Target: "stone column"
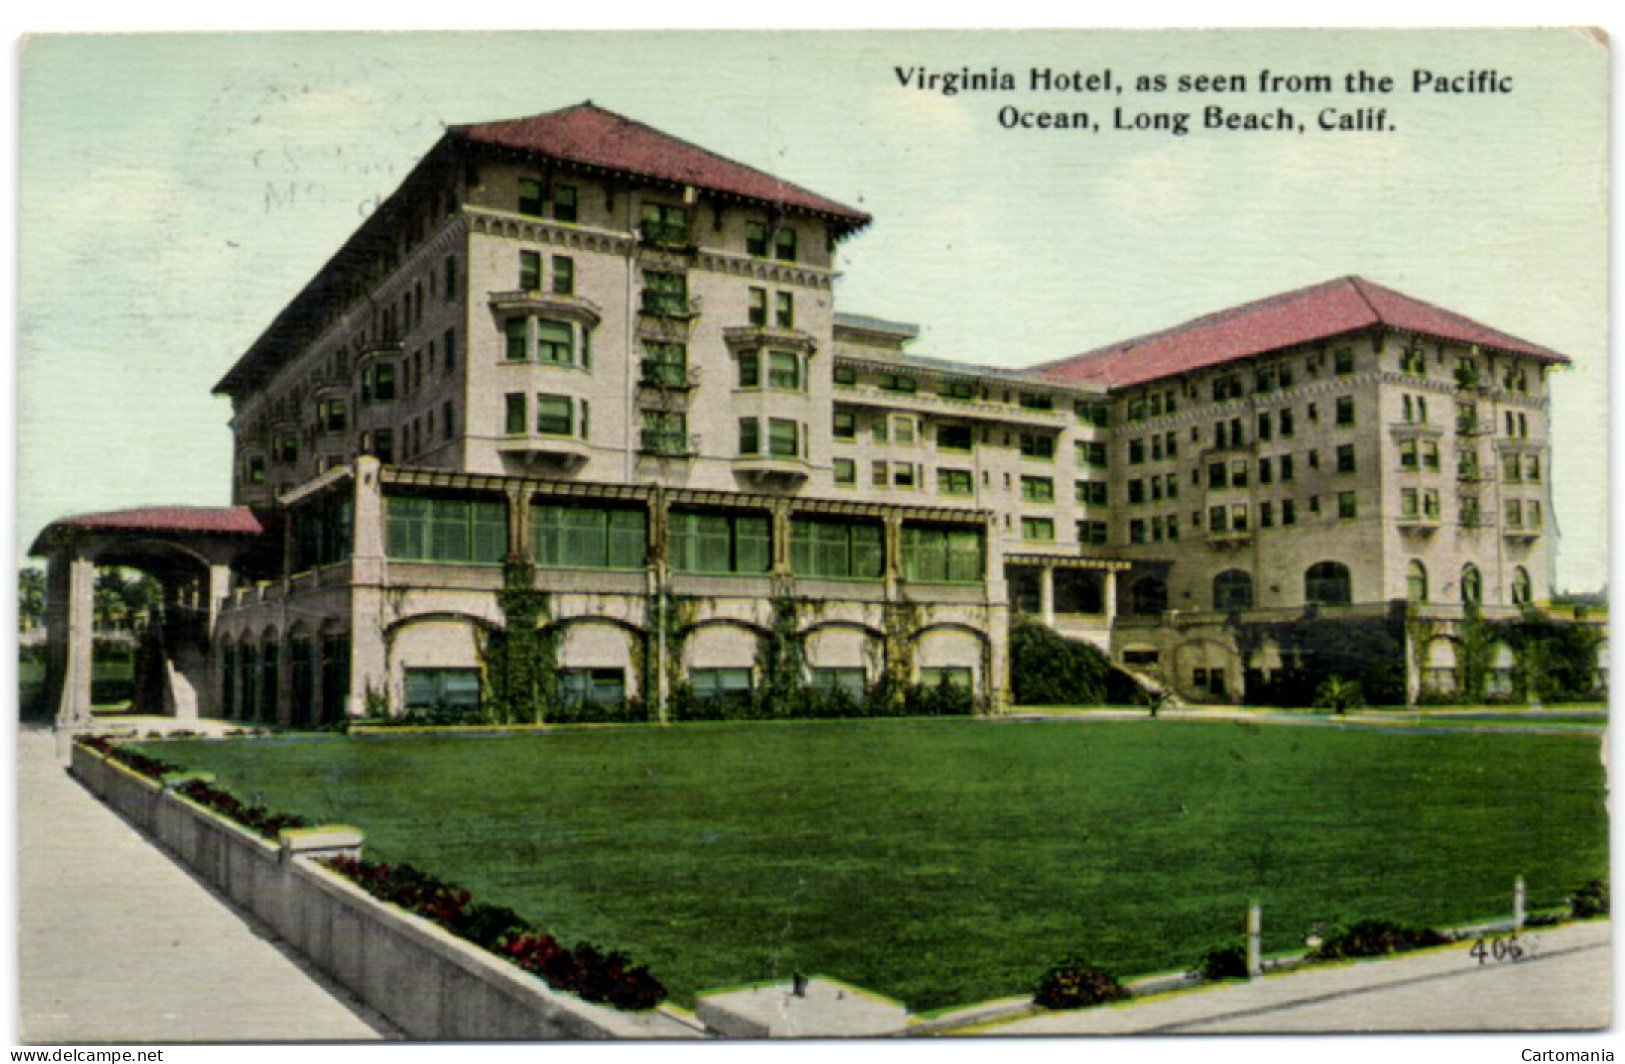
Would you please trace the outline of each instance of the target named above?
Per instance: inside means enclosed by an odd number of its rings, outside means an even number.
[[[1053,584],[1054,568],[1049,565],[1041,565],[1040,570],[1040,617],[1043,624],[1053,628],[1055,622]]]
[[[888,600],[900,597],[903,572],[902,545],[901,527],[902,523],[901,514],[889,511],[884,518],[884,546],[886,590]]]
[[[387,651],[383,634],[386,563],[386,519],[378,459],[361,455],[354,463],[354,522],[349,620],[350,630],[350,681],[345,713],[350,716],[363,716],[367,711],[368,693],[395,700],[389,686]]]
[[[506,492],[508,556],[534,560],[531,524],[529,518],[529,492],[521,485],[515,484],[508,487]]]
[[[1103,575],[1103,610],[1104,624],[1108,631],[1114,626],[1117,609],[1117,571],[1113,569],[1106,569]]]
[[[787,501],[779,500],[773,503],[771,514],[771,540],[772,574],[776,577],[789,577],[791,573],[791,531],[790,508]]]
[[[75,551],[71,556],[60,554],[51,558],[52,590],[61,592],[61,600],[53,602],[51,630],[49,636],[53,644],[60,644],[61,683],[57,715],[57,726],[78,726],[91,724],[91,686],[92,680],[95,565],[90,557]],[[54,579],[59,567],[64,568],[61,580]]]

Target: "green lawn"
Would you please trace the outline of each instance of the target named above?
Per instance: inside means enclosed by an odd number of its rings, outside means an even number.
[[[471,888],[476,898],[513,907],[571,944],[582,937],[646,960],[683,1004],[701,989],[804,972],[829,974],[893,996],[920,1011],[1027,992],[1047,965],[1075,951],[1125,976],[1188,966],[1208,947],[1239,940],[1249,897],[1263,903],[1267,951],[1296,948],[1314,923],[1376,916],[1441,926],[1510,911],[1513,877],[1526,876],[1531,907],[1559,904],[1571,889],[1606,872],[1605,783],[1596,736],[1412,733],[1185,722],[1006,722],[913,720],[569,729],[515,738],[317,738],[164,744],[163,758],[215,772],[241,796],[366,829],[369,857],[409,862]]]

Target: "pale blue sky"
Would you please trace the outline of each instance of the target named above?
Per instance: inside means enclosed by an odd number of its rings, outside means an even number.
[[[443,124],[536,114],[587,99],[872,212],[876,224],[842,247],[838,307],[920,323],[918,353],[1015,366],[1053,359],[1289,288],[1356,273],[1571,355],[1577,364],[1554,385],[1554,494],[1561,539],[1558,585],[1591,589],[1606,580],[1607,460],[1607,52],[1569,31],[1312,31],[1253,33],[726,34],[549,34],[40,37],[27,42],[21,59],[19,359],[19,550],[50,520],[66,513],[155,502],[224,503],[229,499],[229,405],[208,389],[437,137]],[[1311,119],[1321,106],[1385,106],[1398,131],[1385,134],[1103,134],[1001,130],[999,106],[1086,109],[1108,122],[1113,106],[1195,109],[1227,98],[928,93],[899,86],[895,66],[941,69],[1112,69],[1120,82],[1137,74],[1377,71],[1404,84],[1385,100],[1279,99]],[[1411,95],[1408,78],[1414,67],[1454,74],[1489,68],[1514,78],[1511,95]],[[1263,109],[1278,101],[1254,96],[1238,104]]]

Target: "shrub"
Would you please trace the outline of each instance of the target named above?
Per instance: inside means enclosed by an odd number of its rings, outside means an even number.
[[[276,839],[282,830],[309,826],[309,821],[301,816],[273,811],[258,803],[244,803],[228,792],[199,779],[193,779],[181,785],[177,791],[193,801],[210,809],[270,839]]]
[[[1045,1008],[1058,1009],[1079,1008],[1129,998],[1129,994],[1112,974],[1076,958],[1069,958],[1050,968],[1041,978],[1034,995],[1035,1003]]]
[[[1208,950],[1199,960],[1195,969],[1195,974],[1205,981],[1218,981],[1234,979],[1245,979],[1249,977],[1246,952],[1242,947],[1233,945]]]
[[[1592,880],[1574,893],[1570,899],[1571,910],[1575,918],[1584,919],[1608,915],[1610,911],[1609,885],[1601,880]]]
[[[1381,920],[1364,920],[1330,934],[1312,954],[1313,958],[1322,960],[1378,956],[1448,944],[1452,939],[1429,928],[1409,928],[1391,921]]]
[[[1109,676],[1112,670],[1110,662],[1099,650],[1085,643],[1066,639],[1041,624],[1019,617],[1011,623],[1009,644],[1012,696],[1016,703],[1023,705],[1098,705],[1107,702]]]
[[[1365,705],[1359,682],[1336,675],[1332,675],[1321,682],[1317,689],[1314,704],[1315,708],[1332,710],[1336,713],[1341,714],[1352,708],[1357,708]]]
[[[556,989],[577,994],[585,1000],[631,1010],[651,1009],[667,997],[665,987],[643,966],[632,967],[626,954],[603,951],[584,941],[571,950],[563,947],[553,936],[538,930],[512,909],[472,902],[468,891],[432,876],[408,864],[393,866],[340,856],[326,860],[327,867],[349,879],[373,897],[406,909],[534,974]]]

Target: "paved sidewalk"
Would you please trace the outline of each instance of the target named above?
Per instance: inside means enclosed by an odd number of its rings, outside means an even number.
[[[1612,1014],[1610,923],[1605,920],[1526,932],[1520,942],[1528,954],[1522,961],[1481,962],[1469,954],[1470,942],[1404,957],[1339,964],[1268,976],[1249,982],[1176,992],[1124,1005],[1045,1014],[977,1028],[963,1033],[1003,1035],[1231,1034],[1438,1031],[1582,1030],[1608,1026]]]
[[[54,736],[46,729],[25,727],[18,736],[19,1037],[29,1043],[342,1041],[400,1037],[385,1020],[303,965],[301,958],[246,915],[237,912],[76,783],[56,757]]]

